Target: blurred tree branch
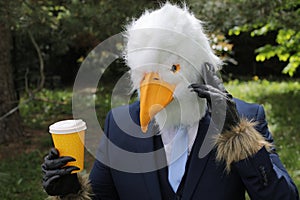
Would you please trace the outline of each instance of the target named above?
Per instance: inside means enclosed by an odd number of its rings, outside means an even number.
[[[31,92],[34,93],[35,93],[41,90],[44,86],[45,81],[44,66],[44,62],[41,51],[32,34],[31,31],[28,31],[28,34],[32,43],[33,44],[38,56],[39,62],[39,67],[40,71],[39,69],[40,75],[40,81],[36,89]],[[27,90],[29,91],[28,87]]]

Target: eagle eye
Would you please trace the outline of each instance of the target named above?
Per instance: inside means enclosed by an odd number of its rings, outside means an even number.
[[[171,68],[171,71],[174,72],[174,73],[179,71],[180,69],[180,65],[178,64],[173,64]]]

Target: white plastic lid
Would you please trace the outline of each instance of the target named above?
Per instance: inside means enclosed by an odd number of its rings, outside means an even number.
[[[59,134],[64,134],[78,132],[82,131],[87,129],[86,124],[83,120],[79,119],[80,120],[65,120],[57,122],[51,125],[50,124],[49,131],[50,133]]]

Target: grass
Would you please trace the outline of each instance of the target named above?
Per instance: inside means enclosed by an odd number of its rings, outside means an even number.
[[[6,159],[0,163],[0,169],[5,172],[7,176],[5,182],[0,183],[0,189],[1,199],[6,200],[14,200],[16,199],[31,200],[45,199],[46,195],[43,191],[41,185],[41,167],[40,169],[42,155],[38,150],[26,154],[22,154],[14,158]]]
[[[6,200],[22,199],[27,200],[35,200],[43,199],[47,196],[43,191],[41,185],[41,171],[40,166],[43,161],[43,156],[45,155],[52,144],[47,128],[52,122],[68,117],[72,117],[71,103],[72,91],[68,89],[54,91],[44,90],[36,96],[38,100],[32,101],[25,106],[21,107],[20,113],[22,114],[25,126],[30,128],[28,131],[29,136],[23,138],[22,142],[14,145],[0,145],[0,154],[8,154],[1,157],[0,168],[0,195],[1,199]],[[300,96],[300,83],[297,81],[277,82],[270,82],[265,80],[249,81],[248,82],[232,81],[227,83],[226,87],[234,96],[250,102],[256,102],[264,105],[268,122],[276,143],[275,144],[282,161],[299,189],[300,187],[300,122],[300,108],[299,104]],[[100,89],[96,94],[96,109],[99,114],[98,118],[102,125],[104,120],[106,112],[110,109],[110,95],[107,90]],[[94,159],[88,159],[88,163]],[[7,153],[2,150],[6,149]],[[85,166],[90,166],[90,163]]]

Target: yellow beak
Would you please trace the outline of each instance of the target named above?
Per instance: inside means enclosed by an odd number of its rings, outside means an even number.
[[[147,131],[149,122],[150,122],[155,115],[169,104],[173,99],[173,94],[175,87],[175,85],[170,84],[164,81],[160,78],[158,73],[151,72],[153,73],[147,73],[144,77],[140,84],[140,124],[141,128],[144,133]]]

